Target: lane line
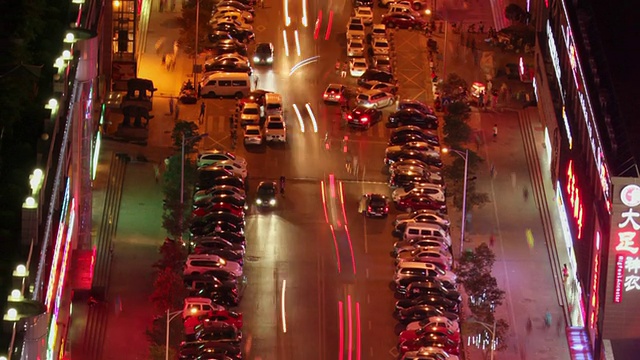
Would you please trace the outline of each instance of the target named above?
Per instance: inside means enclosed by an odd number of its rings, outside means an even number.
[[[283,0],[284,2],[284,10],[285,22],[285,26],[288,27],[291,23],[291,18],[289,17],[288,0]]]
[[[351,239],[347,224],[346,226],[345,224],[344,227],[346,234],[350,251],[351,255],[352,263],[352,267],[354,275],[356,274],[356,268],[355,257],[354,253]]]
[[[292,105],[297,116],[300,128],[301,128],[301,132],[304,133],[305,131],[305,127],[303,119],[299,110],[296,104],[294,104]]]
[[[299,36],[298,30],[295,30],[294,33],[295,40],[296,46],[297,55],[300,56],[301,56],[301,50]]]
[[[316,40],[318,39],[321,26],[322,22],[322,14],[323,14],[322,10],[319,10],[316,21],[314,31],[314,40]]]
[[[287,36],[287,31],[285,30],[283,30],[283,36],[285,52],[286,56],[289,57],[289,48]]]
[[[330,225],[329,224],[332,235],[336,256],[337,263],[338,273],[341,273],[341,263],[337,241],[334,228],[333,229],[333,225]]]
[[[306,0],[302,0],[302,7],[303,11],[302,24],[306,27],[308,26],[307,9],[307,2]]]
[[[340,199],[343,216],[345,224],[346,226],[348,223],[348,222],[346,214],[344,198],[343,187],[343,183],[341,180],[339,183]]]
[[[311,119],[314,131],[314,133],[317,133],[318,131],[318,127],[316,119],[314,114],[309,103],[306,103],[305,106],[308,112]]]
[[[281,312],[283,328],[283,333],[287,333],[286,312],[285,306],[286,302],[286,279],[284,279],[282,284],[281,305]]]
[[[321,192],[323,204],[323,208],[326,222],[329,224],[328,214],[326,201],[325,188],[324,180],[322,180],[320,184],[321,186]]]

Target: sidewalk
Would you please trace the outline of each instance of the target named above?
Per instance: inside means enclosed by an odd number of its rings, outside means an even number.
[[[470,150],[476,151],[484,160],[476,174],[475,186],[478,192],[486,192],[491,200],[484,207],[470,211],[472,220],[466,230],[469,241],[464,243],[464,249],[472,249],[484,242],[488,244],[490,238],[494,233],[496,260],[493,271],[500,288],[506,291],[504,304],[496,309],[496,318],[506,320],[510,326],[506,350],[494,353],[495,359],[569,359],[569,352],[565,333],[565,314],[556,290],[558,276],[556,264],[566,262],[566,254],[555,201],[555,193],[550,178],[544,141],[544,131],[535,108],[523,109],[523,101],[512,97],[498,101],[498,107],[479,111],[473,106],[469,125],[483,140],[480,146],[470,143]],[[487,34],[452,33],[450,27],[445,45],[443,32],[434,34],[440,49],[446,49],[446,58],[441,57],[436,64],[438,75],[456,73],[466,80],[469,85],[476,81],[486,83],[487,77],[476,61],[489,54],[493,56],[498,70],[504,63],[517,63],[520,54],[504,53],[485,44],[483,39]],[[499,19],[506,5],[501,0],[477,1],[467,1],[467,15],[459,10],[447,12],[457,20],[466,24],[484,21],[486,31],[492,25],[499,29],[507,25],[505,19]],[[493,87],[498,90],[504,81],[513,94],[523,91],[532,92],[531,85],[507,79],[505,75],[493,78]],[[482,359],[488,357],[488,349],[483,350],[465,341],[466,359]],[[553,229],[545,229],[540,219],[547,209],[553,222]],[[545,328],[543,318],[547,309],[552,315],[552,328]],[[527,244],[525,230],[531,228],[535,241],[532,248]],[[475,39],[477,50],[477,60],[467,43]],[[460,224],[461,216],[460,212],[451,214],[453,224]],[[499,128],[497,142],[492,140],[493,125]],[[459,228],[453,228],[452,239],[460,239]],[[523,197],[523,187],[528,187],[530,195],[526,202]],[[534,327],[528,333],[526,326],[530,316]],[[535,166],[539,167],[538,176],[529,169]],[[495,165],[496,173],[492,179],[490,167]],[[549,233],[555,234],[555,241],[544,241],[550,238]],[[558,252],[559,261],[549,255]],[[541,187],[534,187],[532,183],[542,182]]]

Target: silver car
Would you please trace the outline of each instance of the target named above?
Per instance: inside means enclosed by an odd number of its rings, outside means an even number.
[[[358,94],[356,99],[358,103],[366,107],[375,109],[387,107],[393,105],[395,101],[395,95],[379,90],[371,90]]]
[[[264,138],[262,130],[259,125],[247,125],[244,132],[244,145],[262,145]]]

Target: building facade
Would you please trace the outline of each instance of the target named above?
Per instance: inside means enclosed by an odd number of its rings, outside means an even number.
[[[627,338],[640,338],[640,327],[630,326],[640,318],[630,311],[638,306],[633,300],[636,295],[627,294],[635,291],[634,268],[635,240],[628,240],[640,226],[625,219],[636,220],[635,215],[629,215],[635,209],[621,203],[621,190],[638,181],[639,174],[636,160],[627,144],[623,115],[617,112],[612,84],[607,75],[607,67],[589,6],[585,1],[555,0],[541,0],[529,4],[537,32],[534,86],[540,117],[545,127],[546,148],[564,235],[563,241],[569,253],[569,275],[565,281],[566,301],[570,330],[582,335],[575,338],[587,339],[589,353],[596,359],[605,358],[608,340]],[[588,358],[582,344],[574,343],[570,332],[569,341],[573,358]]]

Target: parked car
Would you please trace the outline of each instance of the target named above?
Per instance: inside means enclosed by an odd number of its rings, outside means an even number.
[[[392,198],[394,202],[399,200],[407,196],[424,195],[428,196],[441,203],[446,203],[445,190],[440,186],[436,184],[424,183],[416,183],[418,184],[410,185],[405,187],[401,187],[394,190],[392,194]],[[430,219],[430,217],[427,213],[422,216],[415,216],[410,220],[417,221]],[[431,219],[435,216],[431,215]],[[448,228],[448,221],[446,221],[447,225]]]
[[[411,109],[405,109],[403,110],[399,110],[389,115],[388,122],[388,127],[398,127],[400,126],[411,125],[419,127],[422,129],[438,129],[438,120],[437,116],[433,115],[425,114],[417,110]]]
[[[235,262],[229,261],[226,260],[217,255],[199,254],[188,255],[183,272],[184,275],[191,275],[206,274],[211,268],[220,268],[228,271],[237,277],[242,276],[243,270],[241,265]]]
[[[397,161],[401,160],[412,159],[419,160],[431,166],[434,166],[440,169],[443,165],[441,158],[440,159],[439,153],[435,152],[426,153],[421,151],[413,150],[403,150],[393,153],[388,153],[384,160],[385,164],[390,165]]]
[[[414,298],[408,299],[401,299],[395,302],[395,311],[398,312],[405,309],[418,305],[428,305],[434,307],[443,312],[449,312],[458,313],[459,309],[459,305],[454,301],[450,300],[446,298],[441,295],[431,294],[423,295]]]
[[[353,77],[358,77],[362,75],[366,71],[368,67],[368,63],[365,57],[354,57],[349,60],[349,65],[350,75]]]
[[[232,325],[222,322],[213,322],[207,326],[203,326],[196,331],[195,338],[198,340],[212,341],[225,342],[236,344],[240,344],[242,340],[242,333],[236,328]]]
[[[390,72],[383,71],[372,69],[368,69],[361,75],[357,81],[358,87],[368,81],[374,80],[386,83],[397,84],[397,81]]]
[[[460,324],[456,321],[452,321],[445,317],[433,317],[420,321],[410,323],[406,326],[405,330],[417,330],[424,327],[432,326],[443,327],[453,332],[460,332]]]
[[[353,16],[347,26],[347,30],[346,34],[347,40],[354,38],[359,38],[363,39],[365,36],[365,26],[361,18],[355,18]]]
[[[420,17],[417,17],[408,13],[396,13],[383,14],[381,23],[387,26],[387,28],[410,29],[423,29],[427,24],[425,20]]]
[[[400,210],[410,212],[414,210],[426,209],[437,210],[443,213],[447,213],[446,205],[436,201],[431,198],[427,196],[416,195],[414,196],[409,196],[402,199],[396,203],[396,207]]]
[[[205,69],[205,73],[216,72],[237,72],[246,73],[250,75],[252,74],[253,70],[250,65],[236,61],[223,59],[218,61],[209,61],[204,64]]]
[[[374,55],[388,55],[390,52],[390,46],[389,42],[386,38],[380,37],[374,37],[372,40],[371,45],[373,52]]]
[[[198,154],[197,163],[198,167],[215,164],[216,162],[228,160],[232,160],[246,167],[247,163],[246,159],[239,157],[232,153],[224,151],[218,150],[206,150]]]
[[[247,125],[244,130],[244,134],[243,141],[245,145],[262,145],[264,140],[263,130],[259,125],[255,125]]]
[[[365,55],[364,52],[365,46],[362,38],[355,38],[355,37],[349,39],[347,45],[347,56],[352,57],[362,57]]]
[[[287,131],[286,124],[283,117],[280,115],[268,115],[265,126],[265,140],[268,142],[278,142],[285,143],[287,140]]]
[[[462,298],[459,292],[455,290],[450,290],[445,287],[441,282],[431,281],[425,281],[421,282],[416,282],[412,283],[407,287],[405,296],[410,299],[424,295],[438,295],[443,296],[458,303],[462,303]]]
[[[373,11],[371,7],[359,6],[354,9],[354,16],[362,19],[364,25],[371,25],[373,22]]]
[[[427,305],[417,305],[406,309],[401,310],[395,315],[397,320],[403,324],[407,324],[411,322],[423,320],[435,316],[444,316],[450,319],[458,321],[460,316],[452,313],[446,313],[441,311],[434,307]]]
[[[389,56],[387,55],[377,55],[373,57],[373,61],[372,65],[374,69],[390,73],[392,73],[393,70],[391,60]]]
[[[378,90],[393,94],[395,95],[398,91],[398,87],[394,84],[386,83],[374,80],[366,82],[359,86],[359,90],[362,92],[370,91],[374,90]]]
[[[400,343],[398,347],[401,354],[404,354],[410,351],[417,351],[422,348],[428,346],[435,347],[439,347],[443,349],[447,352],[455,355],[459,355],[459,344],[458,344],[444,336],[434,334],[430,334],[423,337],[417,338],[413,340],[408,340]]]
[[[396,106],[396,111],[410,109],[418,111],[426,115],[431,115],[435,116],[436,115],[434,110],[421,101],[409,99],[403,99],[398,102],[397,108]]]

